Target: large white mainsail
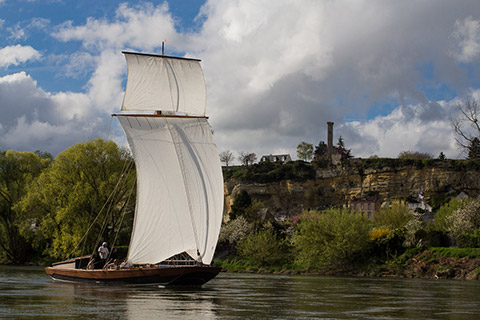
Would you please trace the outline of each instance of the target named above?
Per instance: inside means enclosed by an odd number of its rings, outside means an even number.
[[[219,156],[207,118],[203,116],[205,112],[205,88],[203,73],[198,60],[129,53],[125,53],[129,67],[123,110],[158,110],[157,106],[165,106],[160,111],[169,111],[168,115],[153,116],[147,115],[118,114],[122,126],[125,132],[136,162],[137,178],[137,196],[135,220],[127,260],[134,264],[158,263],[178,253],[186,252],[193,258],[205,264],[211,264],[219,234],[223,211],[223,180]],[[145,100],[146,107],[135,105],[142,98],[134,98],[142,91],[148,96]],[[183,116],[171,115],[170,112],[178,112],[200,116]],[[142,78],[139,70],[144,70],[148,76]],[[192,84],[198,79],[203,89],[198,88],[199,84]],[[183,66],[179,69],[174,66]]]

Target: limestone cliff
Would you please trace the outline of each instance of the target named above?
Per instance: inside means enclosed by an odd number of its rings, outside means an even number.
[[[345,205],[354,197],[360,197],[375,194],[381,202],[396,199],[406,199],[417,195],[421,186],[424,190],[427,201],[435,197],[449,198],[463,192],[471,196],[476,196],[480,194],[480,171],[476,168],[461,167],[455,166],[418,168],[414,166],[407,166],[400,168],[363,169],[353,168],[347,168],[340,167],[325,169],[317,169],[316,178],[301,182],[288,180],[284,180],[267,183],[257,183],[241,181],[232,178],[225,183],[225,191],[227,210],[240,190],[245,189],[254,201],[260,201],[273,213],[280,213],[294,214],[310,208],[323,208],[329,206],[340,206]]]

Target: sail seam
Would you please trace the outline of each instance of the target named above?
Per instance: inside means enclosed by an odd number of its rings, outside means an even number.
[[[169,60],[165,60],[168,66],[169,66],[173,76],[173,78],[175,82],[177,94],[176,110],[174,111],[178,112],[179,110],[179,106],[180,94],[178,81],[174,70],[172,66],[171,65]]]

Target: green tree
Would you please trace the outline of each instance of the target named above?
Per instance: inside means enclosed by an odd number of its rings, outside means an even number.
[[[366,249],[369,241],[369,232],[370,228],[368,219],[360,214],[340,209],[330,209],[324,212],[320,212],[312,211],[304,214],[296,226],[296,231],[293,237],[293,241],[294,247],[297,253],[296,259],[296,263],[304,267],[312,269],[320,269],[324,267],[346,267],[353,262],[362,251]]]
[[[466,206],[472,199],[466,198],[454,198],[449,201],[439,208],[435,215],[435,219],[433,223],[434,229],[440,231],[447,232],[449,228],[449,217],[457,210]]]
[[[398,252],[403,250],[405,246],[416,245],[415,241],[418,231],[425,226],[419,221],[415,217],[408,209],[408,207],[404,202],[396,201],[389,205],[381,208],[375,213],[373,221],[375,228],[388,228],[389,233],[386,237],[388,240],[388,247],[391,252]]]
[[[476,136],[471,142],[469,147],[468,154],[468,158],[471,159],[480,159],[480,141]]]
[[[27,239],[27,233],[35,228],[34,221],[25,219],[18,207],[19,203],[25,195],[28,185],[41,173],[43,169],[49,166],[51,162],[50,158],[41,158],[36,154],[31,152],[1,151],[0,158],[0,247],[6,255],[7,259],[14,263],[21,263],[26,262],[30,253],[31,255],[30,245]]]
[[[401,202],[395,202],[390,205],[379,209],[374,216],[374,225],[377,227],[387,227],[398,236],[404,237],[406,229],[407,224],[413,219],[413,215],[409,211],[407,205]]]
[[[250,206],[252,204],[252,200],[247,191],[245,190],[241,190],[237,196],[235,198],[232,205],[230,214],[229,215],[230,219],[233,220],[241,216],[244,216],[246,208]]]
[[[135,182],[135,170],[127,170],[134,165],[128,151],[119,148],[114,142],[97,139],[74,145],[58,155],[51,167],[44,171],[38,178],[29,190],[29,194],[22,203],[22,208],[31,218],[36,220],[39,227],[36,244],[39,250],[45,250],[50,257],[58,259],[67,257],[71,254],[78,255],[92,252],[102,239],[112,244],[116,238],[117,231],[123,227],[130,227],[131,223],[134,201],[129,202],[129,219],[122,219],[122,214]],[[81,242],[84,246],[78,247]],[[90,225],[91,231],[87,233]],[[128,228],[125,232],[129,234]]]
[[[304,141],[302,141],[297,147],[297,157],[302,160],[307,161],[307,162],[311,160],[313,156],[313,144],[308,143]]]
[[[398,159],[432,159],[433,157],[431,154],[423,152],[413,151],[403,151],[398,155]]]
[[[285,261],[288,256],[288,248],[284,241],[277,236],[272,227],[264,230],[260,230],[249,234],[249,236],[241,242],[238,248],[239,255],[244,259],[257,266],[261,267],[278,265]]]

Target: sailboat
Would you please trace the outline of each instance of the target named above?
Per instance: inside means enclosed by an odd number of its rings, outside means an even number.
[[[135,161],[137,174],[137,195],[134,222],[126,262],[131,267],[112,270],[89,268],[91,256],[79,257],[55,263],[46,269],[46,273],[56,280],[64,281],[129,284],[185,285],[202,285],[217,275],[222,269],[211,265],[219,235],[223,212],[224,191],[221,165],[211,128],[206,117],[206,92],[204,76],[199,60],[164,55],[162,47],[162,55],[158,55],[123,51],[127,62],[128,71],[126,88],[121,112],[115,114],[124,130]],[[171,260],[180,254],[187,255],[189,259],[183,262]]]

